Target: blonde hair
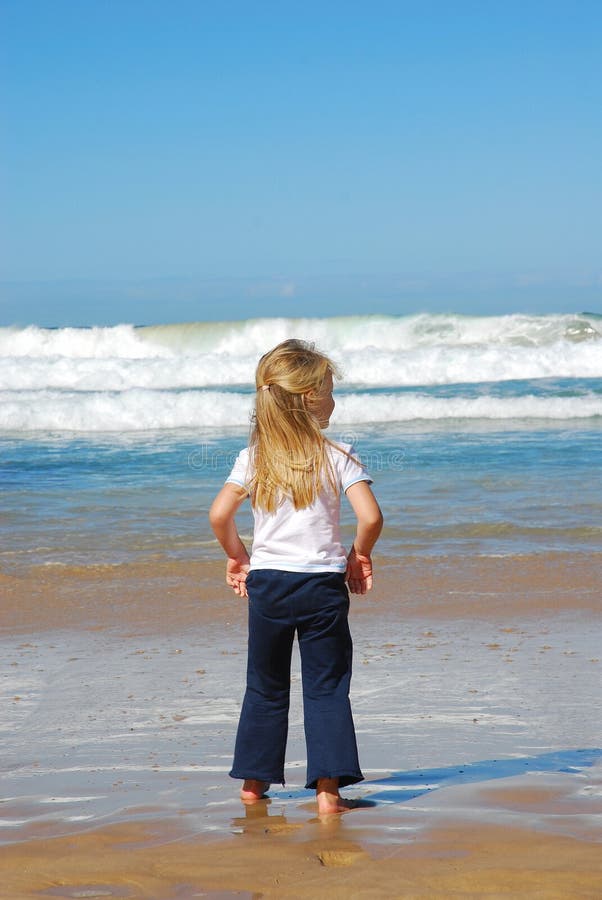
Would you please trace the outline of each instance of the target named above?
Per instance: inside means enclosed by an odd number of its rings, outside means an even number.
[[[332,466],[327,451],[327,445],[332,444],[322,434],[320,424],[313,410],[328,373],[339,378],[338,369],[329,358],[315,349],[314,345],[297,339],[289,339],[279,344],[260,359],[256,372],[256,406],[253,418],[250,445],[253,473],[250,485],[251,504],[273,514],[286,497],[290,499],[297,510],[312,505],[321,490],[325,479],[337,490]]]

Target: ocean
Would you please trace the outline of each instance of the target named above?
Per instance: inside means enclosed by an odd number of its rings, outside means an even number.
[[[336,407],[328,433],[334,439],[350,441],[371,471],[387,524],[378,551],[386,556],[505,555],[555,550],[585,553],[600,546],[602,535],[602,315],[587,314],[471,316],[435,314],[298,319],[280,318],[241,321],[85,328],[0,327],[0,484],[2,499],[0,570],[10,574],[35,566],[111,565],[133,561],[218,559],[222,553],[209,531],[206,512],[240,448],[246,444],[254,396],[254,371],[259,355],[289,336],[311,340],[339,364],[344,376],[335,391]],[[243,509],[239,527],[250,538],[251,514]],[[344,511],[344,531],[352,535],[351,513]]]
[[[0,655],[5,662],[0,680],[1,790],[0,839],[12,854],[65,834],[74,842],[104,826],[141,827],[170,845],[181,835],[231,838],[248,825],[227,775],[245,680],[246,650],[245,607],[224,584],[223,554],[208,527],[207,510],[247,437],[254,399],[253,374],[259,355],[289,335],[313,340],[342,367],[329,436],[351,442],[370,470],[387,524],[375,552],[375,588],[368,597],[352,597],[350,618],[354,640],[353,708],[366,779],[358,794],[377,806],[345,824],[345,839],[391,844],[417,840],[450,809],[454,830],[464,815],[477,822],[547,828],[576,837],[593,834],[600,777],[597,708],[600,660],[597,622],[602,521],[602,317],[586,315],[476,317],[432,315],[174,324],[149,327],[0,329]],[[297,837],[317,839],[305,784],[305,749],[299,654],[294,650],[286,787],[275,786],[257,824],[262,839],[282,821]],[[552,801],[518,808],[484,800],[483,783],[531,772],[525,788],[540,791],[544,774],[554,778]],[[244,503],[238,520],[243,539],[251,541],[251,511]],[[565,780],[570,815],[558,815],[558,778]],[[351,544],[354,516],[344,502],[343,537]],[[106,871],[76,886],[79,893],[104,885]],[[35,890],[48,888],[48,867]]]

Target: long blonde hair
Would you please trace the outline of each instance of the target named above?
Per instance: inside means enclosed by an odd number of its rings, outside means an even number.
[[[273,514],[286,497],[290,499],[297,510],[312,504],[321,491],[325,478],[336,491],[333,469],[327,451],[328,440],[323,436],[318,419],[313,411],[317,397],[329,372],[335,377],[340,377],[337,368],[329,358],[315,349],[314,345],[297,339],[289,339],[279,344],[260,359],[256,372],[256,406],[253,418],[250,445],[253,473],[250,485],[250,497],[253,505]]]

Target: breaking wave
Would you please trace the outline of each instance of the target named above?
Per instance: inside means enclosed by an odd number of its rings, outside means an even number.
[[[103,431],[246,426],[252,405],[254,368],[261,353],[290,336],[312,340],[342,367],[346,392],[339,397],[333,423],[351,423],[464,419],[580,419],[602,415],[602,400],[596,380],[602,378],[602,317],[592,313],[573,315],[511,315],[486,317],[430,314],[301,319],[278,318],[216,323],[191,323],[137,327],[126,324],[109,327],[44,329],[36,326],[0,328],[0,429],[9,430]],[[539,392],[532,386],[542,379],[593,381],[575,393],[563,388]],[[525,381],[525,387],[517,396],[497,396],[490,386]],[[437,386],[457,386],[440,397],[427,390]],[[465,391],[463,385],[483,385],[481,397]]]

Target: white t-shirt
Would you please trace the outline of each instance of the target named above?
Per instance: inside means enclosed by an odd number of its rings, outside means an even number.
[[[273,514],[253,507],[254,525],[254,536],[251,555],[251,569],[273,569],[297,572],[346,572],[347,555],[340,539],[340,497],[351,485],[361,481],[372,482],[365,468],[356,460],[353,448],[350,444],[339,443],[341,451],[327,445],[339,493],[335,493],[330,484],[325,482],[322,490],[312,505],[296,511],[290,499],[285,499]],[[234,483],[248,490],[252,473],[250,469],[249,449],[245,448],[239,455],[226,482]]]

